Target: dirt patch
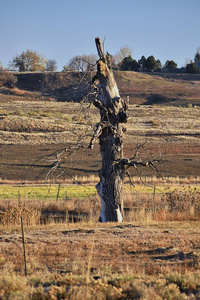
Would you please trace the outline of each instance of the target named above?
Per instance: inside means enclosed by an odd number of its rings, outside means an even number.
[[[44,180],[48,172],[53,164],[44,158],[53,153],[57,150],[62,149],[67,145],[63,144],[51,144],[49,145],[30,145],[22,146],[18,145],[14,146],[10,145],[2,145],[0,149],[0,179],[17,180]],[[98,175],[98,172],[100,168],[100,155],[96,156],[96,151],[93,153],[88,152],[82,153],[78,153],[67,167],[69,167],[69,173],[71,176],[80,175],[89,175],[94,174]]]

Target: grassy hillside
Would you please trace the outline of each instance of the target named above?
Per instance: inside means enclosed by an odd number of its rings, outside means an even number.
[[[94,126],[99,119],[98,110],[92,107],[88,108],[86,103],[75,103],[71,101],[63,102],[72,99],[78,102],[83,99],[84,93],[90,89],[89,83],[92,74],[72,73],[40,73],[16,74],[1,72],[0,77],[0,140],[1,144],[0,161],[0,178],[4,180],[34,180],[38,178],[44,178],[48,172],[50,163],[46,158],[41,158],[67,146],[73,147],[78,141],[83,147],[67,164],[71,171],[70,175],[98,175],[101,163],[101,159],[97,142],[93,151],[88,150],[83,152],[82,150],[86,149],[92,135]],[[130,101],[129,110],[129,119],[125,127],[125,134],[124,153],[127,158],[133,156],[137,144],[145,144],[139,153],[143,159],[157,158],[161,157],[169,161],[160,167],[163,176],[198,176],[200,163],[199,139],[200,133],[200,110],[198,105],[200,97],[200,84],[198,80],[194,81],[183,80],[183,78],[173,79],[167,79],[157,76],[131,72],[116,72],[115,74],[120,93],[123,97],[129,96]],[[139,103],[156,103],[156,105],[137,105]],[[144,171],[144,176],[152,174],[152,170]],[[138,174],[133,172],[134,176]]]
[[[190,78],[193,80],[185,80],[189,77],[183,77],[179,76],[175,77],[172,73],[171,77],[165,78],[161,77],[160,74],[149,74],[130,72],[116,72],[115,74],[119,89],[122,97],[129,96],[131,104],[158,104],[162,103],[169,105],[184,105],[191,104],[200,105],[200,84],[199,82],[200,78],[197,74],[195,82],[193,77]]]
[[[126,98],[128,95],[131,104],[142,104],[146,103],[150,104],[157,103],[163,103],[177,105],[185,105],[189,104],[198,105],[200,104],[200,76],[197,74],[192,75],[188,74],[168,74],[154,73],[148,74],[132,72],[118,72],[120,71],[114,73],[122,97]],[[61,101],[74,101],[79,102],[87,95],[90,90],[90,83],[94,73],[92,72],[76,72],[52,73],[48,72],[44,73],[16,73],[0,72],[0,92],[5,95],[23,96],[24,98],[31,99],[49,99],[49,98]],[[3,99],[1,96],[0,98],[1,102]]]

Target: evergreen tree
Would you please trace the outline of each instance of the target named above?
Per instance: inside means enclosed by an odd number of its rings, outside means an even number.
[[[165,63],[165,67],[168,68],[177,68],[177,64],[172,60],[169,61],[168,59]]]
[[[148,57],[146,61],[145,66],[147,69],[154,70],[158,68],[158,64],[154,56],[152,55]]]
[[[186,67],[186,72],[189,73],[197,73],[195,74],[200,73],[200,68],[197,67],[196,63],[189,63],[191,64],[187,64]]]
[[[140,66],[138,62],[131,57],[131,55],[130,55],[126,57],[125,57],[119,65],[120,69],[120,70],[127,71],[138,71]]]
[[[158,60],[160,59],[156,60],[158,68],[162,68],[162,64],[160,60]]]
[[[140,64],[140,69],[143,71],[146,67],[146,57],[144,56],[143,55],[139,61],[138,59],[139,66]]]
[[[197,51],[195,55],[194,60],[196,62],[200,62],[200,51],[198,48]]]

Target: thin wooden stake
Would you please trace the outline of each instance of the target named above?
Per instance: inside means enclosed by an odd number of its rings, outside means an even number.
[[[56,201],[57,201],[59,197],[60,187],[60,182],[59,184],[57,194]]]
[[[155,198],[156,186],[154,186],[153,197],[153,204],[155,202]]]
[[[21,202],[21,198],[20,189],[18,187],[18,206],[20,206]]]
[[[27,276],[27,270],[26,255],[25,240],[24,233],[23,218],[21,215],[21,224],[22,236],[23,250],[24,262],[25,276]]]

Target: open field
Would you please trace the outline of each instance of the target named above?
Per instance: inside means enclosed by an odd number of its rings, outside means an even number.
[[[14,225],[20,222],[20,214],[24,215],[27,225],[41,224],[53,221],[57,222],[98,221],[100,208],[99,199],[94,185],[69,185],[59,183],[59,185],[4,185],[0,186],[0,218],[1,224],[8,225]],[[124,221],[142,221],[149,220],[153,221],[168,220],[198,220],[200,217],[200,187],[197,185],[178,185],[177,182],[168,182],[162,185],[152,186],[146,182],[146,186],[140,183],[133,186],[129,184],[124,184],[124,205]]]
[[[108,224],[97,223],[100,209],[99,199],[92,188],[69,185],[60,187],[58,196],[58,186],[45,187],[38,189],[38,186],[17,186],[13,187],[1,186],[0,215],[0,229],[1,233],[0,242],[0,299],[7,299],[170,299],[199,299],[200,293],[200,274],[199,270],[200,260],[200,194],[198,188],[188,186],[176,188],[175,182],[174,187],[156,190],[140,185],[135,187],[125,186],[124,192],[125,220],[123,224],[106,223]],[[21,215],[24,222],[27,269],[28,277],[24,276],[23,250],[20,223]]]
[[[133,186],[127,179],[124,186],[124,224],[98,223],[100,202],[95,189],[101,164],[98,142],[92,151],[87,149],[96,123],[99,119],[97,110],[86,103],[84,96],[90,89],[88,82],[92,77],[91,73],[54,73],[5,74],[0,73],[0,299],[98,299],[150,299],[185,300],[200,299],[200,176],[200,89],[199,76],[181,75],[174,74],[167,78],[154,74],[145,74],[130,72],[115,72],[121,96],[129,98],[129,121],[124,126],[126,131],[124,137],[124,157],[134,156],[138,144],[143,145],[140,149],[138,159],[147,160],[162,158],[166,161],[157,167],[164,180],[152,169],[133,170],[131,174]],[[68,173],[57,172],[49,173],[61,149],[73,149],[77,144],[81,146],[66,160],[64,151],[62,163]],[[22,215],[24,226],[28,276],[24,276],[24,262],[20,219]]]
[[[199,222],[150,222],[146,224],[139,224],[134,222],[121,225],[113,224],[102,224],[82,223],[77,225],[63,224],[57,224],[25,228],[25,234],[28,277],[24,276],[23,252],[22,247],[20,228],[14,227],[1,230],[0,293],[0,299],[125,299],[199,299],[200,291],[200,274],[199,270],[200,256],[200,231]]]
[[[96,174],[97,176],[100,168],[101,160],[97,142],[93,151],[89,150],[85,151],[92,135],[94,126],[99,119],[96,111],[93,107],[85,111],[86,104],[39,101],[13,101],[1,102],[0,137],[1,146],[0,161],[0,178],[3,180],[31,180],[44,179],[49,170],[49,163],[47,156],[54,152],[64,148],[68,145],[72,146],[81,141],[82,147],[67,163],[72,176],[79,175],[77,176]],[[159,166],[163,176],[177,176],[186,177],[199,175],[200,157],[200,109],[197,107],[176,107],[155,105],[153,106],[144,106],[130,105],[129,110],[129,119],[128,123],[124,125],[126,131],[124,141],[124,153],[125,157],[132,157],[138,144],[145,144],[140,153],[141,158],[145,159],[160,158],[167,159],[166,163]],[[150,175],[152,171],[146,170],[143,175]],[[139,174],[133,172],[131,176],[136,176]]]

